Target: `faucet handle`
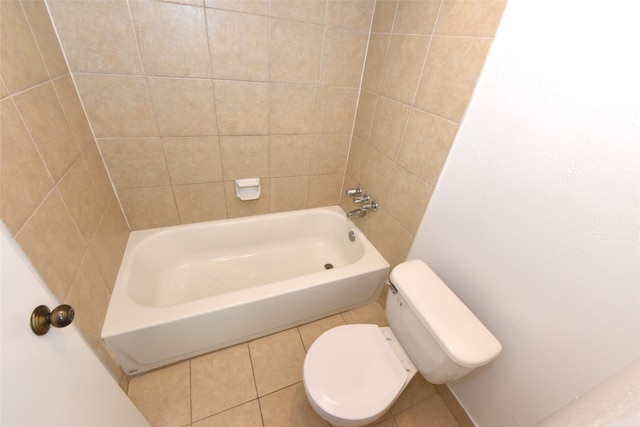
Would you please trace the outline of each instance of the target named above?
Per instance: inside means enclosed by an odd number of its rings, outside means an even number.
[[[357,204],[361,204],[368,203],[371,199],[369,195],[367,194],[364,195],[359,197],[354,197],[353,201]]]
[[[373,202],[365,204],[362,205],[361,209],[367,211],[365,210],[370,210],[375,212],[379,206],[377,202]]]
[[[346,190],[346,195],[350,197],[355,197],[362,196],[363,192],[363,190],[359,187],[355,188],[353,188]]]

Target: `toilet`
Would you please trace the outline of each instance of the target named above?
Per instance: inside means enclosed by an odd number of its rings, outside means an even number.
[[[435,384],[452,382],[496,358],[502,349],[501,344],[462,302],[422,260],[412,260],[400,264],[392,270],[388,284],[391,288],[387,296],[385,314],[390,327],[380,327],[370,324],[343,325],[329,330],[316,339],[306,355],[303,368],[303,383],[310,404],[319,415],[334,426],[362,426],[377,420],[389,409],[418,370],[428,382]]]

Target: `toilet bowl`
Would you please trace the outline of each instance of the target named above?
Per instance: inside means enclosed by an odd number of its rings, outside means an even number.
[[[495,359],[501,350],[501,344],[423,261],[416,260],[403,263],[395,267],[391,274],[391,290],[387,296],[385,314],[391,327],[381,327],[369,324],[344,325],[329,330],[316,339],[307,353],[303,367],[303,384],[310,404],[321,417],[335,426],[361,426],[377,420],[389,409],[418,370],[430,383],[446,383],[462,377],[474,369]]]

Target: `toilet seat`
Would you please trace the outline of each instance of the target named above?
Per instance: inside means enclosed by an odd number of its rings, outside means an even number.
[[[417,370],[397,341],[390,328],[381,328],[376,325],[364,324],[338,326],[322,334],[313,344],[306,355],[303,371],[303,381],[309,400],[316,411],[326,419],[337,425],[361,425],[379,418],[394,402]]]

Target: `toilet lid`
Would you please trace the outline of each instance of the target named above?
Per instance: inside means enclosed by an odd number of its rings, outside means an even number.
[[[377,325],[359,324],[336,327],[324,333],[312,345],[305,358],[303,373],[306,389],[313,401],[324,411],[336,417],[347,420],[359,420],[368,418],[385,410],[395,399],[403,388],[408,376],[407,371],[393,351]]]

